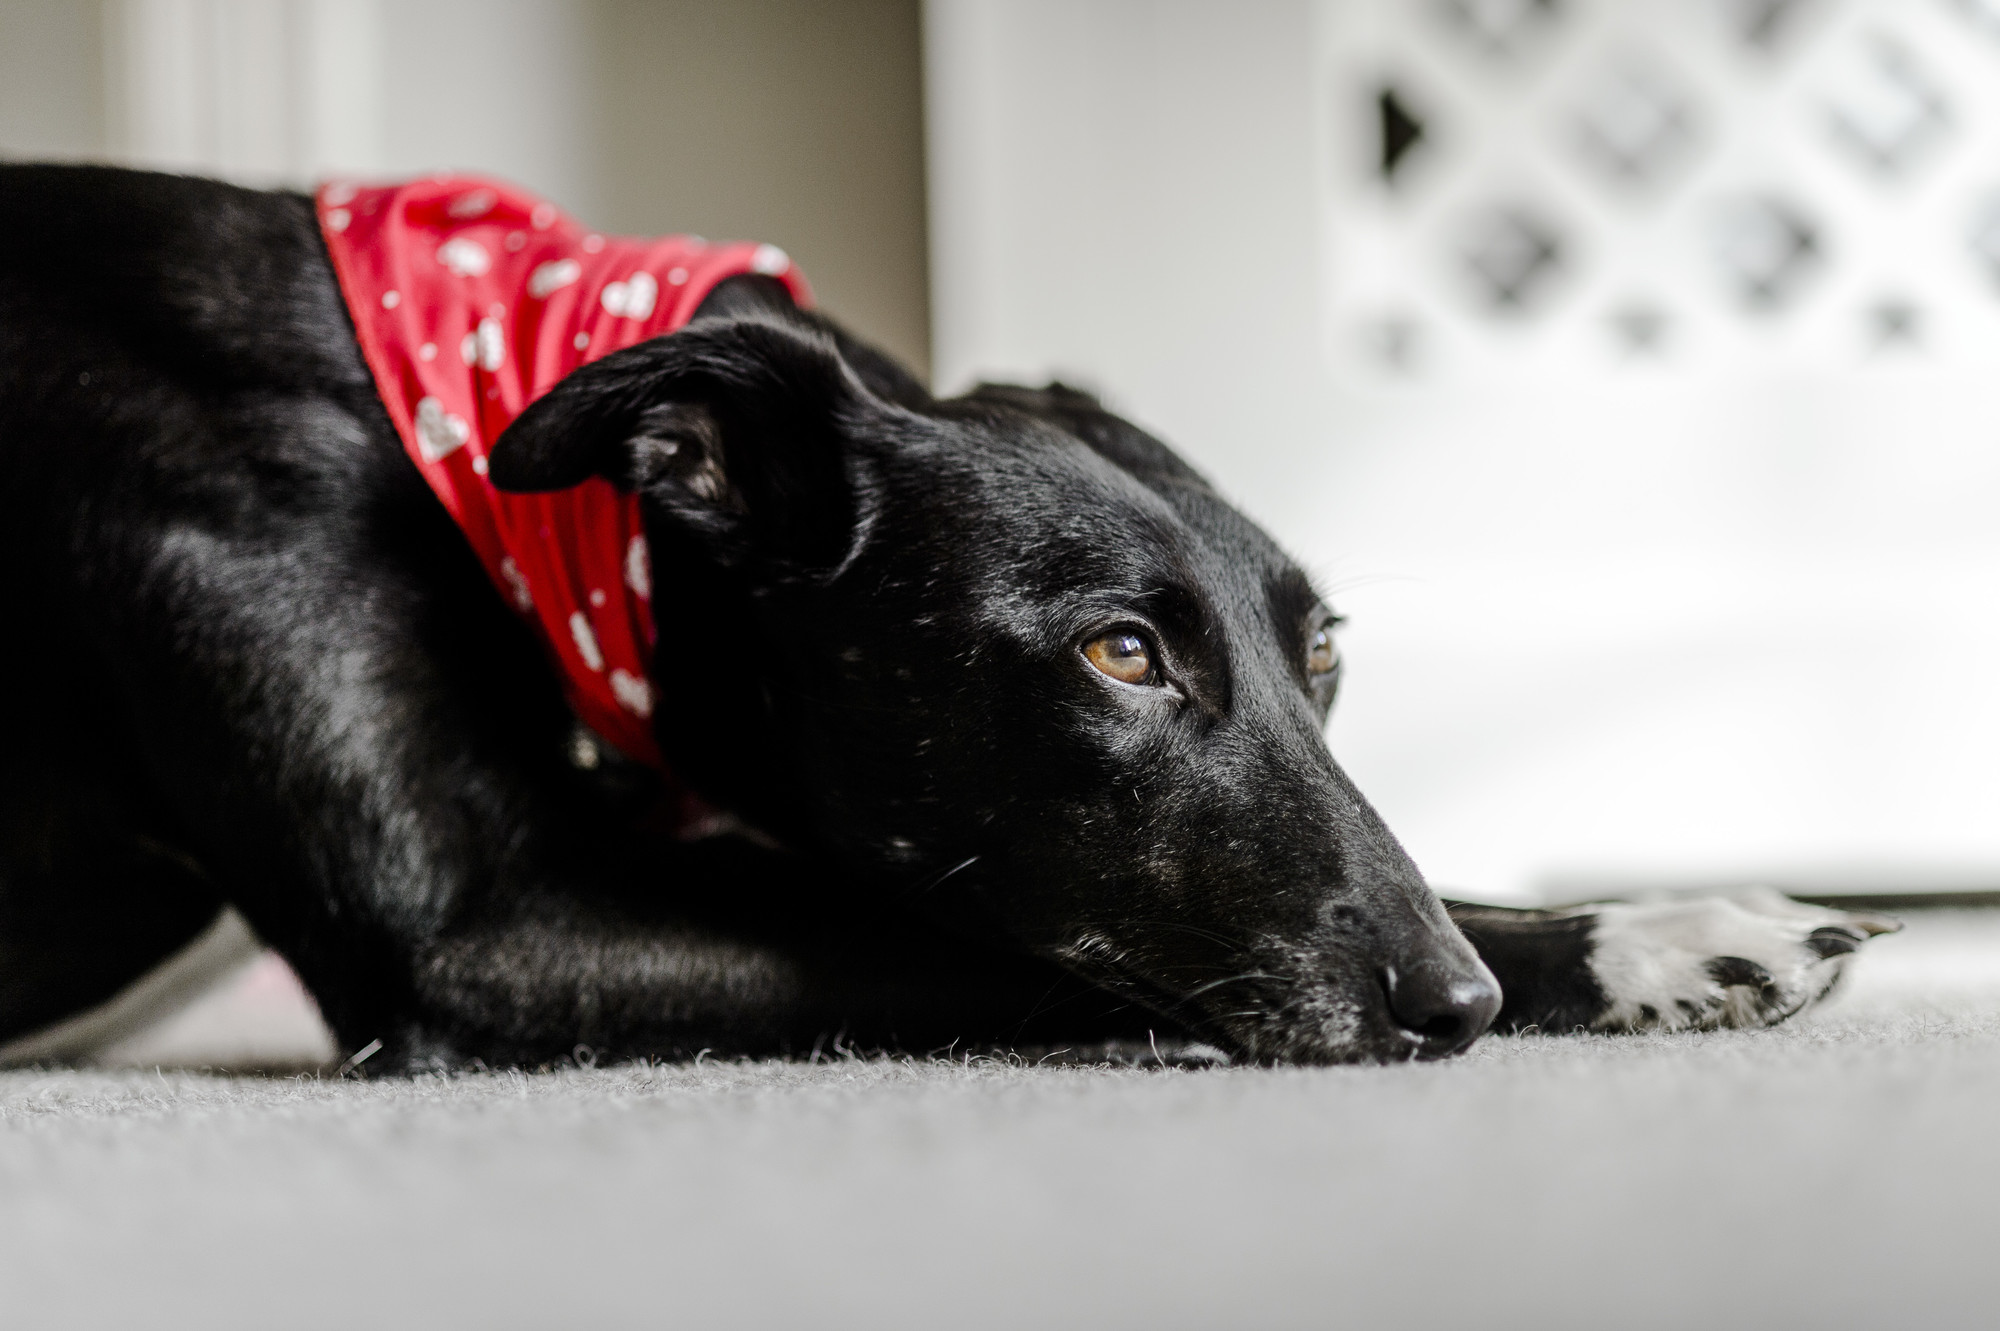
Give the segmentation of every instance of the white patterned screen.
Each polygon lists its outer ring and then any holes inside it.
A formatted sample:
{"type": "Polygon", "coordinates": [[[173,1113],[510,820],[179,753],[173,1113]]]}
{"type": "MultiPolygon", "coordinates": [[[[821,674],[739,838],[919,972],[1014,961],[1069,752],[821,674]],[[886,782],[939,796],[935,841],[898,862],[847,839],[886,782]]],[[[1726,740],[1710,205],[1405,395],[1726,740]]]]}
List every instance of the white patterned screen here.
{"type": "Polygon", "coordinates": [[[1762,879],[1807,890],[2000,887],[2000,201],[2000,0],[1315,0],[1233,5],[1084,0],[934,0],[929,9],[934,289],[941,377],[1073,375],[1175,442],[1318,573],[1341,613],[1348,671],[1329,732],[1334,752],[1433,881],[1463,895],[1516,898],[1762,879]]]}
{"type": "Polygon", "coordinates": [[[1317,10],[1322,352],[1336,424],[1326,435],[1320,548],[1352,624],[1353,688],[1332,728],[1335,746],[1438,881],[1482,893],[1587,893],[1650,881],[1690,885],[1765,877],[1798,888],[2000,887],[2000,415],[2000,0],[1329,0],[1317,10]]]}
{"type": "Polygon", "coordinates": [[[1893,358],[1993,364],[2000,323],[2000,0],[1351,0],[1324,8],[1337,206],[1329,212],[1330,354],[1342,377],[1445,382],[1604,371],[1838,369],[1893,358]]]}

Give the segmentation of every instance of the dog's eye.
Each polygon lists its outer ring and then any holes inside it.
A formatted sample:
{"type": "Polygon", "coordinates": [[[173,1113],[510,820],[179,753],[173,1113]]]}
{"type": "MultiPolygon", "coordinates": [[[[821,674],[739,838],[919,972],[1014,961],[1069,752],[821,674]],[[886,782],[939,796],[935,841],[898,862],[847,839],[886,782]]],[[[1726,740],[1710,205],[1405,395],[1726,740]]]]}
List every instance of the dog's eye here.
{"type": "Polygon", "coordinates": [[[1155,668],[1152,654],[1144,638],[1131,632],[1117,631],[1099,636],[1086,644],[1083,651],[1090,664],[1102,674],[1126,684],[1139,685],[1154,682],[1155,668]]]}
{"type": "Polygon", "coordinates": [[[1308,639],[1307,665],[1308,673],[1315,677],[1326,676],[1339,666],[1339,654],[1334,639],[1334,625],[1330,622],[1318,627],[1308,639]]]}

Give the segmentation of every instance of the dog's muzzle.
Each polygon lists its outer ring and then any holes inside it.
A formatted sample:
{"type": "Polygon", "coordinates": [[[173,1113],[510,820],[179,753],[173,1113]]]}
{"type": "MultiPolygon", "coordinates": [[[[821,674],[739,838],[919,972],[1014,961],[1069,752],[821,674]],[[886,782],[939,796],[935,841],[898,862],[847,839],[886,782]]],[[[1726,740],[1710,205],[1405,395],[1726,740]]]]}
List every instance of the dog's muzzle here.
{"type": "Polygon", "coordinates": [[[1383,967],[1380,978],[1388,1010],[1398,1034],[1413,1045],[1413,1056],[1420,1059],[1444,1058],[1464,1050],[1490,1026],[1502,1004],[1501,990],[1493,974],[1474,956],[1469,966],[1459,959],[1430,956],[1383,967]]]}

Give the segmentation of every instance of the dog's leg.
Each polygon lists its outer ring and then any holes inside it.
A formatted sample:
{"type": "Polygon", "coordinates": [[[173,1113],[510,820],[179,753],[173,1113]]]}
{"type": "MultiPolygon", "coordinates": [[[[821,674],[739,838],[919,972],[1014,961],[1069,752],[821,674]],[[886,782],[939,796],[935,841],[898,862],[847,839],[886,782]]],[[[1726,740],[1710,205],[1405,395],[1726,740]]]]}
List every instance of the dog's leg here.
{"type": "Polygon", "coordinates": [[[1026,959],[949,944],[884,910],[868,910],[823,866],[729,838],[652,848],[564,783],[557,731],[518,711],[484,727],[450,706],[431,657],[395,649],[380,657],[361,633],[299,654],[265,656],[280,673],[310,661],[315,671],[239,696],[232,726],[285,737],[285,746],[208,748],[213,767],[179,769],[207,860],[254,926],[292,960],[350,1053],[381,1042],[371,1067],[544,1063],[569,1058],[580,1047],[619,1057],[807,1051],[820,1039],[926,1047],[959,1040],[1006,1041],[1063,977],[1026,959]],[[548,762],[523,761],[518,737],[550,737],[548,762]],[[343,677],[335,697],[312,674],[333,660],[343,677]]]}
{"type": "Polygon", "coordinates": [[[429,496],[419,490],[406,507],[382,506],[395,536],[354,541],[352,527],[287,513],[280,541],[175,526],[123,531],[102,547],[145,550],[110,653],[121,713],[194,854],[259,933],[291,959],[350,1052],[383,1042],[372,1067],[448,1062],[535,1063],[568,1058],[579,1045],[625,1056],[808,1051],[821,1037],[925,1047],[962,1039],[1003,1043],[1066,982],[1058,971],[1020,957],[947,943],[884,910],[870,910],[826,867],[725,838],[653,850],[578,780],[567,760],[570,721],[532,639],[510,616],[429,496]]]}
{"type": "MultiPolygon", "coordinates": [[[[706,1048],[719,1054],[804,1053],[820,1044],[844,1042],[862,1047],[987,1047],[1019,1041],[1033,1012],[1082,985],[1045,966],[1007,953],[947,943],[891,912],[857,907],[834,880],[800,861],[740,842],[719,839],[682,846],[647,871],[656,880],[611,891],[546,877],[537,883],[507,882],[483,905],[433,935],[409,940],[407,1006],[343,1024],[347,1044],[380,1037],[400,1067],[479,1056],[489,1062],[536,1063],[566,1058],[581,1044],[603,1056],[687,1056],[706,1048]],[[712,908],[680,904],[705,898],[724,903],[712,908]]],[[[1113,1027],[1100,1019],[1106,999],[1082,993],[1071,1003],[1072,1028],[1101,1039],[1113,1027]]]]}
{"type": "Polygon", "coordinates": [[[1786,1020],[1824,996],[1838,981],[1850,956],[1867,938],[1901,927],[1889,917],[1827,909],[1796,902],[1767,889],[1751,889],[1730,895],[1657,903],[1600,903],[1555,910],[1526,910],[1450,902],[1449,913],[1502,984],[1503,1002],[1496,1028],[1622,1031],[1764,1027],[1786,1020]]]}
{"type": "Polygon", "coordinates": [[[33,793],[16,791],[0,815],[6,826],[0,837],[0,1044],[100,1004],[199,935],[221,912],[222,902],[195,864],[98,803],[95,790],[58,806],[45,796],[76,793],[43,785],[33,793]]]}
{"type": "Polygon", "coordinates": [[[34,669],[39,654],[32,645],[9,643],[19,686],[0,734],[0,1045],[100,1004],[201,933],[223,908],[216,886],[177,844],[176,830],[157,799],[134,776],[132,756],[124,737],[96,723],[90,694],[73,663],[63,672],[34,669]]]}

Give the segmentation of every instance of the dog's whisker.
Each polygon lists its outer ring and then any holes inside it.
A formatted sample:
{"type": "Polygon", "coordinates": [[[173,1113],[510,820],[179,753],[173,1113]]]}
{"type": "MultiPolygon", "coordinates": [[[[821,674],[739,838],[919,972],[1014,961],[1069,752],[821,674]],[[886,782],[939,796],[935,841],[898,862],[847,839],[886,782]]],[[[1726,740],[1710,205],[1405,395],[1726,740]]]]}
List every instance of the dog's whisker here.
{"type": "Polygon", "coordinates": [[[1242,940],[1229,937],[1214,930],[1185,921],[1135,918],[1126,918],[1109,922],[1101,927],[1119,933],[1152,931],[1186,933],[1206,939],[1234,950],[1248,951],[1242,940]]]}
{"type": "Polygon", "coordinates": [[[1183,996],[1185,1000],[1193,1000],[1215,989],[1229,985],[1257,980],[1284,982],[1287,977],[1265,972],[1247,972],[1207,982],[1189,991],[1183,996]]]}
{"type": "Polygon", "coordinates": [[[919,896],[926,895],[935,890],[946,881],[974,864],[982,857],[978,853],[966,858],[936,877],[913,895],[919,896]]]}

